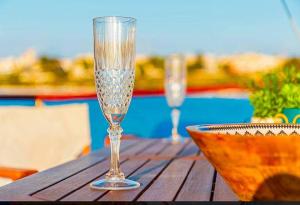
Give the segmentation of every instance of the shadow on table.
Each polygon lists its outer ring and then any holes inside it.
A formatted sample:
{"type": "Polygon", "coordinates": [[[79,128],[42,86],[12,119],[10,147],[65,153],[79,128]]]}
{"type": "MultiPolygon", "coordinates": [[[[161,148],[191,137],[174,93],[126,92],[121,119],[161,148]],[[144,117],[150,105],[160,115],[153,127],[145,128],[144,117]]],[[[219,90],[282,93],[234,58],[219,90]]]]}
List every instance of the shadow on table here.
{"type": "Polygon", "coordinates": [[[300,199],[300,179],[299,177],[288,174],[277,174],[265,180],[258,188],[255,193],[253,197],[253,200],[261,200],[292,201],[299,201],[300,199]]]}

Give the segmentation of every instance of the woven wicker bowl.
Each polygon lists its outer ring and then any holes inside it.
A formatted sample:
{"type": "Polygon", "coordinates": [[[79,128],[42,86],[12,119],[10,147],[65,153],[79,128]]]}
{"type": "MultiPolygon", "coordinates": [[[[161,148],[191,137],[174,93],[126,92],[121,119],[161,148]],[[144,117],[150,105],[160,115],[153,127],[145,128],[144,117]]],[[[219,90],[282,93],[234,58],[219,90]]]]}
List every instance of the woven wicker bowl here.
{"type": "Polygon", "coordinates": [[[300,200],[300,125],[290,124],[225,124],[221,125],[188,126],[187,128],[189,133],[206,157],[223,177],[228,184],[241,200],[247,201],[254,200],[300,200]]]}

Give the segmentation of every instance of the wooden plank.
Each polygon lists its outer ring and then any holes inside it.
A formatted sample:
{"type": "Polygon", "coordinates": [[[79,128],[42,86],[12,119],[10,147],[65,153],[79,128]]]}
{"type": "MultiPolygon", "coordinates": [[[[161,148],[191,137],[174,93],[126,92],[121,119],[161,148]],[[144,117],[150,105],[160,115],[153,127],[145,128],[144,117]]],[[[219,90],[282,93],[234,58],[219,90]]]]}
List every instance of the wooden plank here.
{"type": "MultiPolygon", "coordinates": [[[[92,153],[86,156],[79,159],[74,160],[58,166],[38,173],[9,184],[0,188],[0,200],[6,200],[13,201],[16,197],[20,196],[29,195],[35,192],[60,181],[77,173],[104,160],[108,157],[109,153],[108,149],[103,149],[103,150],[92,153]]],[[[122,144],[122,150],[129,149],[139,142],[135,140],[129,140],[122,144]]]]}
{"type": "Polygon", "coordinates": [[[9,199],[5,200],[1,200],[1,202],[6,201],[21,202],[27,201],[34,202],[39,202],[43,201],[43,200],[27,195],[14,195],[14,196],[13,200],[7,200],[9,199]]]}
{"type": "MultiPolygon", "coordinates": [[[[151,185],[138,199],[138,201],[157,201],[158,199],[162,201],[173,201],[177,193],[180,189],[193,163],[193,160],[189,160],[183,159],[178,158],[171,162],[170,164],[159,176],[151,185]]],[[[186,157],[187,155],[192,156],[196,156],[199,150],[193,143],[189,143],[185,148],[178,156],[186,157]]]]}
{"type": "MultiPolygon", "coordinates": [[[[163,160],[161,164],[157,164],[157,161],[153,161],[147,160],[148,162],[143,166],[139,169],[132,173],[131,174],[128,178],[137,181],[141,184],[141,187],[137,189],[133,190],[119,192],[117,191],[110,191],[108,192],[98,200],[103,201],[131,201],[135,199],[143,190],[163,168],[167,165],[170,160],[163,160]]],[[[155,148],[157,150],[149,150],[149,152],[146,152],[141,155],[146,155],[148,154],[150,156],[154,154],[158,155],[163,155],[167,153],[174,153],[174,147],[169,143],[163,142],[156,145],[155,148]]],[[[175,148],[178,149],[178,147],[175,148]]]]}
{"type": "Polygon", "coordinates": [[[218,174],[216,179],[214,192],[213,197],[213,201],[237,201],[239,200],[237,196],[236,195],[226,183],[222,177],[218,174]]]}
{"type": "MultiPolygon", "coordinates": [[[[78,201],[76,200],[85,201],[92,201],[96,200],[108,192],[108,191],[95,190],[90,188],[89,184],[86,184],[86,185],[60,200],[63,201],[78,201]]],[[[144,160],[127,160],[127,161],[123,163],[121,167],[127,177],[129,175],[142,165],[148,160],[146,159],[142,159],[144,160]]],[[[147,153],[156,153],[161,151],[165,146],[165,144],[161,143],[157,145],[156,144],[157,142],[162,142],[160,141],[155,140],[155,144],[147,149],[143,149],[145,150],[137,155],[141,155],[147,153]]],[[[104,177],[102,176],[96,179],[97,180],[104,177]]],[[[124,191],[117,191],[118,193],[122,193],[124,191]]]]}
{"type": "MultiPolygon", "coordinates": [[[[110,165],[110,160],[108,159],[106,160],[101,162],[83,171],[49,187],[34,194],[33,196],[42,199],[53,201],[58,200],[64,196],[74,191],[75,190],[80,188],[101,175],[107,173],[110,165]]],[[[139,143],[132,148],[128,150],[123,152],[124,154],[129,155],[134,155],[144,150],[148,147],[152,145],[153,145],[154,141],[152,140],[141,140],[139,143]]],[[[122,158],[122,154],[121,156],[120,163],[124,162],[128,158],[122,158]]]]}
{"type": "MultiPolygon", "coordinates": [[[[209,201],[210,199],[212,188],[214,173],[214,169],[210,163],[204,158],[203,159],[197,160],[196,161],[187,178],[184,184],[175,200],[178,201],[209,201]]],[[[201,153],[201,157],[203,157],[203,153],[201,153]]]]}

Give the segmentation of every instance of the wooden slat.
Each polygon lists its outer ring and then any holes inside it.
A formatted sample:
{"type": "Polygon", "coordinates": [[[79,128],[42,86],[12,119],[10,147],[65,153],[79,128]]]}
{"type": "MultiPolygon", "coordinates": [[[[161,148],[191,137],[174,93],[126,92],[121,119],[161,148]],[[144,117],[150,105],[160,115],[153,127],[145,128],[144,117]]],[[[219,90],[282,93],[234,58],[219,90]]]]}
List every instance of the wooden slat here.
{"type": "MultiPolygon", "coordinates": [[[[212,188],[214,173],[214,169],[210,163],[204,158],[205,159],[196,160],[196,161],[185,182],[178,195],[176,199],[176,201],[209,201],[210,199],[212,188]]],[[[200,156],[203,156],[202,152],[200,156]]]]}
{"type": "MultiPolygon", "coordinates": [[[[22,179],[15,182],[7,185],[0,188],[0,200],[7,200],[12,201],[20,196],[24,196],[28,195],[60,181],[77,173],[99,162],[104,160],[108,157],[109,153],[108,149],[103,149],[103,150],[91,153],[91,154],[76,160],[71,161],[53,168],[46,170],[22,179]]],[[[129,140],[122,144],[122,150],[129,149],[139,142],[134,140],[133,140],[129,140]]]]}
{"type": "MultiPolygon", "coordinates": [[[[141,187],[137,189],[133,190],[119,192],[117,191],[110,191],[98,200],[103,201],[131,201],[135,199],[155,177],[168,163],[171,160],[163,160],[159,163],[156,161],[149,161],[148,159],[148,163],[147,163],[139,169],[130,175],[129,179],[131,179],[137,181],[141,184],[141,187]]],[[[168,154],[172,154],[176,155],[176,151],[179,152],[181,148],[177,145],[175,149],[170,143],[161,142],[155,146],[155,150],[149,150],[149,151],[142,154],[143,155],[150,155],[157,154],[157,156],[162,155],[168,154]]]]}
{"type": "MultiPolygon", "coordinates": [[[[48,200],[77,201],[91,201],[95,200],[106,201],[155,201],[159,200],[164,201],[170,201],[175,199],[177,201],[208,201],[211,196],[212,183],[214,174],[214,169],[202,155],[198,156],[199,149],[190,141],[184,145],[172,145],[161,140],[129,140],[122,143],[121,150],[121,167],[128,178],[139,181],[141,185],[139,189],[124,191],[104,191],[94,190],[89,187],[89,183],[93,180],[103,178],[109,167],[109,149],[93,153],[87,156],[17,181],[4,187],[0,188],[0,200],[20,201],[48,200]]],[[[214,201],[237,201],[237,197],[226,184],[221,176],[217,175],[212,197],[214,201]]]]}
{"type": "Polygon", "coordinates": [[[238,197],[236,195],[226,183],[222,177],[218,174],[217,173],[217,178],[216,178],[213,201],[238,201],[238,197]]]}
{"type": "Polygon", "coordinates": [[[12,199],[1,200],[1,202],[6,201],[20,202],[24,202],[28,201],[33,202],[42,202],[43,200],[27,195],[14,195],[14,198],[12,199]]]}
{"type": "MultiPolygon", "coordinates": [[[[38,192],[33,195],[35,197],[42,199],[53,201],[57,200],[79,188],[80,188],[101,175],[105,174],[108,170],[110,165],[110,162],[108,158],[107,160],[106,160],[91,167],[58,183],[53,185],[48,188],[38,192]]],[[[134,147],[128,150],[123,152],[124,154],[129,155],[134,155],[137,153],[142,151],[153,144],[155,142],[152,140],[142,140],[134,147]]],[[[122,154],[121,157],[120,161],[121,163],[126,160],[128,159],[126,158],[122,158],[122,154]]]]}
{"type": "MultiPolygon", "coordinates": [[[[62,199],[60,200],[63,201],[78,201],[76,200],[85,201],[93,201],[97,199],[106,193],[107,193],[107,191],[95,190],[90,188],[89,184],[86,184],[86,185],[79,189],[62,199]]],[[[130,160],[125,162],[121,165],[121,169],[125,172],[126,177],[138,168],[148,160],[146,159],[142,160],[130,160]]],[[[138,153],[137,155],[141,155],[145,153],[156,153],[158,152],[165,147],[165,144],[160,144],[158,147],[155,143],[154,145],[148,147],[148,149],[143,149],[143,152],[138,153]]],[[[101,178],[103,178],[103,176],[101,176],[94,180],[97,180],[101,178]]],[[[159,141],[155,140],[156,144],[159,141]]],[[[120,193],[120,190],[116,192],[120,193]]]]}
{"type": "MultiPolygon", "coordinates": [[[[171,162],[170,164],[159,176],[151,185],[138,199],[138,201],[158,201],[156,200],[165,201],[172,201],[175,197],[188,173],[193,163],[193,160],[187,160],[178,158],[171,162]]],[[[189,143],[185,148],[179,155],[183,157],[189,155],[196,156],[199,150],[193,143],[189,143]]]]}

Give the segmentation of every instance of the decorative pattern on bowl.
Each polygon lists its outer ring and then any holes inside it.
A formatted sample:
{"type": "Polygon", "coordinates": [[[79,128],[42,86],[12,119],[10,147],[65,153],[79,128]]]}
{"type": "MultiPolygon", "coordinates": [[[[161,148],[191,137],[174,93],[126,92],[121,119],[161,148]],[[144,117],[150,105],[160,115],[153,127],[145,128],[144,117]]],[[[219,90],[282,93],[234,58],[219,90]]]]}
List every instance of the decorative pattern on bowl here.
{"type": "Polygon", "coordinates": [[[264,136],[273,136],[296,135],[300,135],[300,124],[281,124],[261,123],[253,123],[249,124],[238,124],[216,125],[211,125],[197,126],[193,127],[196,128],[202,131],[202,132],[206,132],[223,134],[234,135],[243,135],[264,136]]]}
{"type": "Polygon", "coordinates": [[[192,126],[186,127],[189,133],[206,157],[213,165],[219,173],[238,196],[242,200],[248,201],[253,200],[300,200],[300,124],[249,124],[228,124],[214,125],[192,126]]]}

